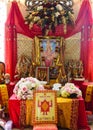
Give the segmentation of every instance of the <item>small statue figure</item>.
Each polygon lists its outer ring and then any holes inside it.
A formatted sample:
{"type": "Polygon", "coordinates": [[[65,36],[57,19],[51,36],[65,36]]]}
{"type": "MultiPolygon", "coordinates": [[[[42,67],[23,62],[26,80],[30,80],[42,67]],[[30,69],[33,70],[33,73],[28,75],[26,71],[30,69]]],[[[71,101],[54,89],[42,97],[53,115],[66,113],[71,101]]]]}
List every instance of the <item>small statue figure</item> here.
{"type": "Polygon", "coordinates": [[[69,69],[71,78],[75,77],[74,76],[73,71],[74,61],[72,60],[70,60],[68,64],[69,69]]]}
{"type": "Polygon", "coordinates": [[[79,74],[82,79],[83,76],[83,64],[81,60],[79,63],[79,74]]]}
{"type": "Polygon", "coordinates": [[[30,61],[25,55],[21,55],[21,56],[18,60],[16,67],[15,73],[18,75],[19,75],[20,78],[25,77],[23,78],[28,77],[29,73],[29,69],[31,61],[30,63],[30,61]]]}
{"type": "Polygon", "coordinates": [[[9,84],[10,82],[10,74],[8,73],[6,73],[4,77],[5,79],[5,84],[9,84]]]}

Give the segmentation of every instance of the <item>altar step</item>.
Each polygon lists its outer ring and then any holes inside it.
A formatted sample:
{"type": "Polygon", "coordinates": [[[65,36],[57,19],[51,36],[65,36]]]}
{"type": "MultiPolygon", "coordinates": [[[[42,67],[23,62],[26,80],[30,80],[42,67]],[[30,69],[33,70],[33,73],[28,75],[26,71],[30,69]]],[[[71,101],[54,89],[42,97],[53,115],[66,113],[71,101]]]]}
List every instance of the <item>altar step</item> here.
{"type": "MultiPolygon", "coordinates": [[[[31,127],[29,128],[24,128],[24,130],[33,130],[33,128],[31,127]]],[[[70,129],[58,128],[58,130],[68,130],[70,129]]],[[[11,130],[22,130],[20,129],[14,128],[11,130]]]]}
{"type": "MultiPolygon", "coordinates": [[[[90,130],[93,130],[93,123],[88,126],[90,126],[90,130]]],[[[34,130],[31,128],[26,128],[23,130],[34,130]]],[[[69,129],[64,129],[60,128],[57,130],[67,130],[69,129]]],[[[14,128],[11,130],[19,130],[21,129],[14,128]]]]}

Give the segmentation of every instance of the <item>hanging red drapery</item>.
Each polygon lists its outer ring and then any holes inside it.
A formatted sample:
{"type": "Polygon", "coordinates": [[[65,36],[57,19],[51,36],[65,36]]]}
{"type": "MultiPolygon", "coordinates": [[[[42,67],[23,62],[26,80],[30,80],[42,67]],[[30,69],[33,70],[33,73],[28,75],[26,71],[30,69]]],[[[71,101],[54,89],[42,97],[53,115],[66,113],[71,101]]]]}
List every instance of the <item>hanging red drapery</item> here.
{"type": "Polygon", "coordinates": [[[78,19],[82,18],[83,24],[81,30],[81,45],[80,58],[83,62],[84,66],[84,75],[87,80],[92,81],[93,81],[93,72],[92,74],[93,70],[93,59],[92,61],[93,57],[92,51],[93,45],[92,46],[93,42],[93,35],[90,34],[93,34],[93,28],[92,30],[93,26],[92,13],[90,4],[88,0],[86,0],[86,5],[85,2],[83,2],[82,7],[80,11],[78,17],[78,19]],[[86,14],[83,12],[85,12],[85,11],[81,12],[86,16],[82,16],[84,15],[80,13],[81,11],[81,10],[85,10],[86,9],[86,14]]]}
{"type": "Polygon", "coordinates": [[[5,53],[5,58],[6,72],[7,72],[12,76],[10,77],[14,77],[15,67],[15,66],[17,59],[17,39],[16,35],[17,35],[15,26],[13,25],[9,25],[11,26],[6,26],[6,41],[7,45],[6,43],[5,48],[6,55],[5,53]]]}
{"type": "Polygon", "coordinates": [[[5,41],[6,39],[5,46],[5,56],[6,72],[8,72],[10,74],[11,80],[12,81],[14,80],[15,68],[17,60],[17,33],[22,33],[20,34],[26,35],[32,38],[34,38],[35,34],[36,35],[42,34],[41,33],[40,27],[39,29],[36,25],[36,28],[34,24],[34,27],[36,31],[33,31],[33,29],[31,30],[29,30],[28,25],[27,27],[24,23],[24,20],[17,4],[17,2],[12,2],[12,4],[9,15],[8,16],[5,26],[5,41]]]}
{"type": "MultiPolygon", "coordinates": [[[[86,72],[85,75],[87,77],[84,77],[90,81],[93,81],[93,22],[91,26],[90,24],[87,28],[88,28],[87,31],[88,29],[88,34],[87,45],[88,49],[87,47],[87,58],[88,56],[86,63],[87,61],[86,65],[87,63],[86,69],[87,67],[87,72],[85,71],[86,72]]],[[[84,57],[86,61],[86,59],[85,56],[83,56],[82,59],[84,59],[84,57]]],[[[86,54],[86,51],[85,52],[86,54]]]]}
{"type": "MultiPolygon", "coordinates": [[[[15,70],[15,68],[17,60],[17,33],[19,33],[27,36],[33,38],[38,35],[42,35],[42,32],[40,27],[35,24],[31,30],[29,30],[29,26],[24,23],[24,20],[17,4],[18,3],[14,1],[12,4],[9,15],[8,16],[6,23],[6,30],[5,28],[6,34],[6,40],[5,47],[6,45],[5,52],[6,52],[5,56],[6,72],[10,73],[11,77],[11,79],[12,81],[14,76],[15,70]]],[[[90,60],[91,60],[93,53],[92,55],[91,49],[93,40],[88,40],[92,32],[91,27],[92,29],[92,20],[91,7],[89,1],[90,0],[84,0],[82,3],[79,13],[79,14],[75,22],[75,25],[73,29],[71,26],[68,26],[67,28],[67,32],[68,33],[64,34],[63,27],[62,25],[57,26],[54,34],[51,30],[48,35],[57,36],[61,36],[65,38],[67,38],[71,36],[76,33],[81,32],[82,34],[82,38],[80,39],[86,39],[85,41],[81,40],[81,60],[83,61],[84,67],[84,74],[87,79],[89,79],[93,80],[92,72],[93,65],[90,60]],[[87,28],[90,27],[90,29],[87,28]]]]}

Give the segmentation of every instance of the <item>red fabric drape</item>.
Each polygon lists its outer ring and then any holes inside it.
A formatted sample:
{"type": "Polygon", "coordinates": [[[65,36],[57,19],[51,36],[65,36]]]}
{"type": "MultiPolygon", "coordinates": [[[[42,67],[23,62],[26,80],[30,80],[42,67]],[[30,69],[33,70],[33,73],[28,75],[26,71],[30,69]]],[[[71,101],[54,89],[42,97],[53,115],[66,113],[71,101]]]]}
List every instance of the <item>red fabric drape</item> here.
{"type": "MultiPolygon", "coordinates": [[[[93,57],[92,51],[93,45],[92,46],[93,42],[93,35],[90,34],[93,34],[93,28],[92,30],[93,26],[92,26],[93,24],[92,13],[90,4],[87,0],[86,2],[86,6],[84,2],[83,1],[82,8],[84,11],[84,4],[85,6],[86,12],[85,16],[82,17],[82,14],[81,16],[79,12],[79,18],[82,18],[82,21],[84,21],[83,24],[81,31],[81,46],[80,57],[83,62],[84,66],[84,74],[85,78],[89,80],[89,81],[93,81],[93,72],[92,74],[93,70],[93,59],[92,61],[93,57]]],[[[81,10],[80,11],[81,13],[81,10]]]]}
{"type": "MultiPolygon", "coordinates": [[[[93,24],[89,26],[88,27],[87,31],[88,29],[88,34],[87,38],[88,36],[87,43],[87,57],[88,57],[85,65],[86,65],[87,71],[85,71],[86,80],[87,78],[89,81],[93,81],[93,24]]],[[[83,55],[82,59],[86,60],[86,57],[83,55]]],[[[81,45],[84,46],[84,43],[81,45]]],[[[86,54],[86,51],[85,52],[86,54]]]]}
{"type": "Polygon", "coordinates": [[[6,72],[7,72],[12,76],[10,77],[14,77],[15,67],[17,59],[17,36],[16,38],[17,34],[16,29],[14,25],[8,25],[10,26],[6,26],[6,35],[5,33],[6,38],[5,53],[5,58],[6,72]]]}
{"type": "Polygon", "coordinates": [[[12,4],[9,15],[8,16],[5,26],[5,41],[6,39],[5,46],[5,56],[6,72],[7,72],[11,75],[10,76],[12,82],[14,80],[15,68],[17,60],[17,33],[20,33],[24,35],[28,36],[32,38],[34,38],[35,35],[37,35],[41,34],[41,29],[37,26],[34,25],[35,31],[32,30],[34,29],[30,30],[29,29],[27,25],[25,25],[24,20],[22,16],[18,6],[17,3],[18,2],[12,2],[12,4]]]}
{"type": "MultiPolygon", "coordinates": [[[[34,36],[41,35],[42,35],[40,26],[34,25],[32,29],[30,31],[28,25],[25,25],[24,20],[17,4],[18,3],[14,1],[12,4],[9,15],[8,16],[6,23],[6,30],[5,28],[6,34],[6,41],[5,46],[6,46],[5,50],[6,52],[5,56],[6,72],[10,73],[11,77],[11,80],[13,80],[14,72],[16,64],[17,58],[17,42],[16,44],[17,38],[17,33],[20,33],[29,37],[34,38],[34,36]]],[[[67,28],[67,32],[65,35],[63,31],[63,26],[61,25],[57,26],[56,29],[55,34],[54,32],[53,34],[51,30],[48,35],[57,36],[61,36],[65,38],[69,37],[76,33],[81,32],[82,34],[82,38],[87,39],[83,41],[82,39],[81,43],[81,60],[83,61],[84,65],[84,69],[86,72],[84,71],[85,77],[90,79],[93,80],[92,72],[89,70],[92,70],[93,67],[92,66],[93,64],[91,64],[90,60],[93,54],[88,52],[91,51],[89,48],[91,45],[89,40],[88,39],[88,38],[91,33],[91,29],[88,29],[88,25],[91,28],[92,26],[92,18],[91,9],[90,5],[89,0],[84,0],[82,3],[78,16],[75,22],[75,26],[74,27],[68,26],[67,28]],[[88,68],[90,67],[91,69],[88,68]]],[[[92,40],[91,44],[93,42],[92,40]]]]}

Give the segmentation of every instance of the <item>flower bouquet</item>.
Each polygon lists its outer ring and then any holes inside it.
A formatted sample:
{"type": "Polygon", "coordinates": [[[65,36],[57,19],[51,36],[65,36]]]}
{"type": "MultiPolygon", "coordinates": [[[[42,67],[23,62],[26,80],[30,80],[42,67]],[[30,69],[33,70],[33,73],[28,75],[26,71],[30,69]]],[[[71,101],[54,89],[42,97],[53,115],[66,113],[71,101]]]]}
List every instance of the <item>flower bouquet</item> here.
{"type": "Polygon", "coordinates": [[[21,78],[17,83],[14,88],[13,93],[18,97],[16,98],[20,100],[23,99],[25,100],[26,99],[33,99],[33,91],[36,90],[44,90],[44,88],[40,81],[37,79],[32,77],[29,77],[25,78],[21,78]]]}
{"type": "Polygon", "coordinates": [[[57,92],[57,96],[59,97],[60,96],[60,92],[61,84],[60,83],[57,83],[53,84],[53,86],[52,90],[58,91],[57,92]]]}
{"type": "Polygon", "coordinates": [[[26,17],[25,18],[25,24],[29,24],[29,27],[30,29],[33,28],[33,25],[36,24],[40,26],[41,26],[42,30],[42,33],[45,34],[46,34],[47,31],[52,30],[53,34],[55,31],[55,29],[57,25],[63,24],[64,33],[66,33],[67,29],[67,24],[74,25],[74,14],[72,6],[73,8],[73,2],[70,0],[71,1],[66,0],[68,1],[54,1],[53,3],[53,0],[46,1],[40,0],[42,1],[34,1],[34,0],[30,2],[26,1],[27,9],[28,12],[26,17]]]}
{"type": "Polygon", "coordinates": [[[73,83],[66,83],[64,87],[62,87],[60,91],[61,91],[61,96],[63,97],[67,97],[65,98],[69,97],[72,98],[81,97],[82,95],[82,93],[80,89],[76,87],[73,83]]]}

